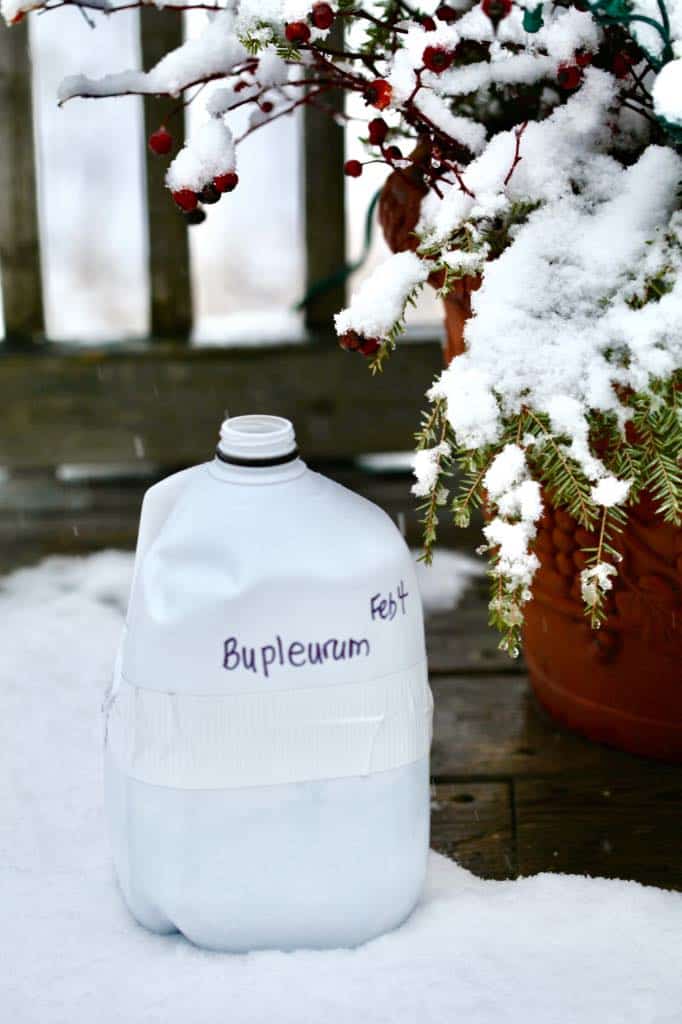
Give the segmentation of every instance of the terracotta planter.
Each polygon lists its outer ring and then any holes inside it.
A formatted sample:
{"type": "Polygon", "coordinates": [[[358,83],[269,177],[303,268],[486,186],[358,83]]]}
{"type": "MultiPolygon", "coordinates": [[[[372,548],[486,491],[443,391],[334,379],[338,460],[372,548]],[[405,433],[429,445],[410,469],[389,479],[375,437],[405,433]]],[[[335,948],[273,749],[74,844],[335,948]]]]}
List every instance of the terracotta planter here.
{"type": "Polygon", "coordinates": [[[566,512],[548,505],[538,533],[536,548],[541,564],[533,585],[533,599],[525,608],[524,649],[533,687],[540,701],[556,719],[590,737],[632,752],[670,760],[682,761],[682,530],[662,522],[648,502],[643,500],[632,512],[618,545],[623,557],[618,576],[608,597],[608,619],[599,631],[592,631],[584,617],[579,586],[579,572],[585,560],[580,547],[594,545],[594,540],[566,512]]]}
{"type": "MultiPolygon", "coordinates": [[[[646,497],[633,511],[618,544],[624,559],[607,601],[608,619],[599,631],[592,630],[585,618],[580,593],[579,574],[585,563],[581,548],[594,545],[594,539],[563,510],[552,507],[551,496],[544,495],[546,511],[538,532],[536,550],[541,563],[533,584],[533,598],[525,608],[524,651],[534,691],[542,705],[560,722],[595,740],[635,753],[666,760],[682,761],[682,530],[662,521],[646,497]]],[[[411,234],[418,219],[423,189],[417,181],[393,175],[388,179],[380,207],[380,218],[389,244],[396,251],[414,246],[411,234]]],[[[445,301],[445,362],[464,352],[463,330],[471,311],[471,294],[481,284],[479,279],[464,279],[445,301]]]]}

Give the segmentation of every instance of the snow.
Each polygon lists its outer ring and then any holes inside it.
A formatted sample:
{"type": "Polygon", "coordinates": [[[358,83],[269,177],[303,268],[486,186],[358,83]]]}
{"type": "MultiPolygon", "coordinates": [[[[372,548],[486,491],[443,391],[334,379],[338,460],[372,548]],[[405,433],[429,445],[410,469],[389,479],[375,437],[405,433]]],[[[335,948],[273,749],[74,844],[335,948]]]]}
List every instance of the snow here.
{"type": "Polygon", "coordinates": [[[446,101],[442,100],[434,91],[425,91],[417,96],[415,103],[416,107],[445,133],[465,146],[474,154],[480,153],[484,147],[486,139],[486,131],[485,126],[469,118],[453,114],[446,101]]]}
{"type": "Polygon", "coordinates": [[[496,501],[525,477],[527,473],[524,450],[517,444],[507,444],[495,458],[486,473],[484,480],[484,485],[491,500],[496,501]]]}
{"type": "Polygon", "coordinates": [[[675,125],[682,126],[682,56],[665,65],[658,74],[653,85],[652,94],[655,112],[658,116],[675,125]]]}
{"type": "Polygon", "coordinates": [[[621,504],[626,500],[631,486],[631,481],[625,481],[609,476],[601,479],[591,490],[591,496],[593,501],[598,504],[605,507],[610,507],[621,504]]]}
{"type": "Polygon", "coordinates": [[[231,10],[218,11],[199,36],[187,40],[179,47],[165,55],[149,72],[130,70],[109,74],[99,78],[77,75],[67,77],[60,87],[57,98],[61,104],[76,96],[84,95],[97,97],[136,93],[152,95],[165,94],[178,97],[182,90],[206,78],[216,78],[226,74],[240,61],[246,57],[247,53],[235,33],[235,19],[231,10]]]}
{"type": "Polygon", "coordinates": [[[401,318],[410,293],[427,278],[431,268],[427,260],[423,260],[410,251],[392,255],[372,273],[352,296],[349,306],[335,316],[336,331],[341,334],[353,329],[366,338],[383,337],[388,333],[395,322],[401,318]]]}
{"type": "Polygon", "coordinates": [[[179,936],[159,937],[146,932],[131,920],[113,883],[102,812],[99,709],[118,639],[132,564],[129,554],[105,552],[84,558],[54,558],[4,579],[0,598],[4,642],[0,645],[1,798],[0,897],[5,923],[0,933],[2,1018],[15,1024],[118,1024],[122,1021],[211,1024],[224,1018],[239,1024],[361,1021],[365,1024],[435,1024],[460,1018],[470,1024],[659,1024],[677,1020],[682,999],[682,895],[632,883],[547,874],[511,882],[483,881],[439,855],[431,854],[427,886],[418,909],[402,928],[356,950],[232,956],[201,952],[179,936]]]}
{"type": "Polygon", "coordinates": [[[510,210],[512,202],[533,198],[541,203],[513,233],[513,242],[500,257],[487,263],[482,286],[473,296],[474,316],[465,329],[466,352],[446,369],[429,396],[447,398],[448,418],[459,444],[470,449],[498,441],[505,418],[524,407],[548,414],[553,431],[566,440],[568,451],[595,485],[607,472],[589,446],[589,415],[595,410],[613,413],[622,425],[631,416],[621,389],[644,390],[682,364],[682,342],[678,327],[682,314],[682,280],[665,269],[677,264],[672,248],[679,243],[682,221],[675,210],[682,171],[682,158],[671,148],[650,145],[630,167],[624,167],[605,152],[604,126],[613,96],[613,82],[604,73],[588,68],[583,88],[544,122],[529,125],[520,140],[521,161],[507,186],[503,179],[509,167],[514,133],[499,133],[466,169],[465,181],[473,196],[452,189],[441,202],[429,196],[422,206],[422,228],[430,239],[444,238],[459,226],[510,210]],[[670,276],[670,288],[660,301],[643,305],[630,301],[646,291],[647,277],[663,272],[670,276]]]}
{"type": "Polygon", "coordinates": [[[611,563],[604,561],[600,561],[593,566],[583,569],[580,574],[581,596],[587,608],[593,608],[598,605],[602,597],[612,589],[613,579],[617,574],[617,568],[611,563]]]}
{"type": "Polygon", "coordinates": [[[435,485],[439,475],[441,458],[450,454],[450,446],[445,442],[441,442],[431,448],[419,450],[414,454],[414,473],[416,481],[412,488],[412,493],[419,497],[427,496],[435,485]]]}
{"type": "Polygon", "coordinates": [[[232,133],[221,119],[212,117],[202,124],[176,156],[169,166],[166,177],[166,183],[171,191],[186,189],[199,191],[216,176],[235,170],[235,151],[232,133]]]}

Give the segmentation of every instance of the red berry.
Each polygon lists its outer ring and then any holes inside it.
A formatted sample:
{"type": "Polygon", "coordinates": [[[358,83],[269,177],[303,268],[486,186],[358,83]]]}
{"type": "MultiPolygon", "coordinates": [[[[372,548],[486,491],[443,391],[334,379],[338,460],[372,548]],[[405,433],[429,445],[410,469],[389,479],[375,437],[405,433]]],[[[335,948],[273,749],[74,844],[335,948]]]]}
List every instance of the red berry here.
{"type": "Polygon", "coordinates": [[[348,351],[355,351],[361,348],[364,339],[356,332],[352,330],[349,330],[339,337],[339,346],[348,351]]]}
{"type": "Polygon", "coordinates": [[[363,95],[366,103],[375,107],[380,110],[385,109],[391,101],[392,91],[391,85],[385,79],[377,79],[370,83],[366,88],[363,95]]]}
{"type": "Polygon", "coordinates": [[[585,68],[591,64],[593,57],[593,55],[588,51],[580,49],[575,52],[574,59],[579,68],[585,68]]]}
{"type": "Polygon", "coordinates": [[[10,25],[14,26],[22,22],[25,16],[25,11],[20,11],[10,20],[10,25]]]}
{"type": "Polygon", "coordinates": [[[189,213],[197,207],[198,199],[197,194],[193,191],[189,189],[181,189],[172,193],[172,197],[177,205],[185,212],[189,213]]]}
{"type": "Polygon", "coordinates": [[[386,151],[386,155],[389,159],[393,160],[397,160],[402,159],[402,153],[399,147],[395,145],[389,146],[386,151]]]}
{"type": "Polygon", "coordinates": [[[356,159],[347,160],[344,166],[344,173],[350,177],[359,177],[362,173],[362,164],[356,159]]]}
{"type": "Polygon", "coordinates": [[[288,42],[294,45],[298,45],[307,43],[311,36],[310,30],[306,23],[301,21],[286,23],[285,30],[285,36],[288,42]]]}
{"type": "Polygon", "coordinates": [[[265,113],[270,113],[273,109],[274,105],[271,101],[267,100],[260,103],[260,107],[261,111],[265,113]]]}
{"type": "Polygon", "coordinates": [[[622,79],[626,78],[630,71],[632,64],[628,55],[624,52],[617,52],[614,56],[612,62],[612,70],[616,78],[622,79]]]}
{"type": "Polygon", "coordinates": [[[422,28],[426,31],[434,31],[436,28],[436,24],[433,18],[426,15],[421,17],[420,21],[422,28]]]}
{"type": "Polygon", "coordinates": [[[184,219],[188,225],[198,225],[204,222],[206,218],[206,213],[202,208],[198,207],[193,210],[184,214],[184,219]]]}
{"type": "Polygon", "coordinates": [[[452,63],[454,56],[453,52],[439,46],[427,46],[423,52],[422,59],[424,66],[430,71],[439,74],[446,70],[452,63]]]}
{"type": "Polygon", "coordinates": [[[374,354],[381,346],[380,340],[376,338],[371,338],[364,340],[360,346],[360,351],[364,356],[368,357],[374,354]]]}
{"type": "Polygon", "coordinates": [[[510,12],[512,8],[512,0],[481,0],[481,6],[484,13],[494,22],[498,22],[507,16],[510,12]]]}
{"type": "Polygon", "coordinates": [[[386,138],[388,131],[388,126],[382,118],[375,118],[369,122],[368,128],[369,136],[369,140],[372,145],[382,145],[386,138]]]}
{"type": "Polygon", "coordinates": [[[313,5],[310,17],[313,25],[317,28],[323,30],[330,28],[334,20],[335,15],[331,6],[327,3],[320,2],[313,5]]]}
{"type": "Polygon", "coordinates": [[[456,19],[457,13],[454,9],[446,4],[441,4],[435,12],[436,18],[445,23],[451,23],[456,19]]]}
{"type": "Polygon", "coordinates": [[[238,93],[249,86],[249,83],[245,80],[239,80],[234,87],[234,92],[238,93]]]}
{"type": "Polygon", "coordinates": [[[228,172],[223,174],[215,176],[213,180],[213,184],[220,193],[232,192],[237,186],[239,179],[237,173],[233,172],[228,172]]]}
{"type": "Polygon", "coordinates": [[[199,198],[202,203],[209,205],[216,203],[220,200],[221,194],[213,182],[208,182],[202,189],[199,194],[199,198]]]}
{"type": "Polygon", "coordinates": [[[150,135],[148,141],[148,145],[150,150],[157,155],[165,155],[171,151],[173,143],[173,137],[164,126],[162,126],[150,135]]]}
{"type": "Polygon", "coordinates": [[[569,64],[561,64],[558,69],[557,76],[558,83],[560,87],[566,90],[574,90],[579,86],[582,80],[582,71],[577,65],[569,64]]]}

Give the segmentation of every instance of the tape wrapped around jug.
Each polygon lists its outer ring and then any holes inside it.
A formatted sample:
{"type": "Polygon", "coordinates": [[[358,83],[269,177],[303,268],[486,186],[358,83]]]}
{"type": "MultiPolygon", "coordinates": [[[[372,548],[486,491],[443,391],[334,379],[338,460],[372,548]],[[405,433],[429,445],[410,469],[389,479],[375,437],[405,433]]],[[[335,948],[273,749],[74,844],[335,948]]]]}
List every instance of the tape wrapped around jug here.
{"type": "Polygon", "coordinates": [[[411,763],[427,756],[431,743],[433,706],[425,660],[410,668],[366,682],[297,690],[227,694],[173,694],[137,688],[122,680],[107,707],[107,743],[118,764],[129,777],[155,785],[186,789],[221,789],[367,775],[411,763]]]}

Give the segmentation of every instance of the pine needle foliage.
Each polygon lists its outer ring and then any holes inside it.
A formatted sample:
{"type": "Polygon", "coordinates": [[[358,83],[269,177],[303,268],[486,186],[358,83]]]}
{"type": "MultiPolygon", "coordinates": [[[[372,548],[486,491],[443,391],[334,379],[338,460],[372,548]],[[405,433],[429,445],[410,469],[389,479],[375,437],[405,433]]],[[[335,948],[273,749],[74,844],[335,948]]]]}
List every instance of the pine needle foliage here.
{"type": "MultiPolygon", "coordinates": [[[[445,440],[451,453],[438,455],[436,476],[432,489],[419,507],[423,533],[423,560],[430,564],[437,539],[439,520],[455,483],[454,495],[449,499],[449,514],[456,525],[463,528],[469,525],[473,512],[485,505],[489,517],[497,513],[495,505],[486,499],[484,479],[493,460],[510,441],[523,447],[532,478],[539,482],[554,506],[565,510],[597,538],[595,545],[583,548],[587,561],[586,572],[606,577],[605,586],[584,587],[585,613],[592,628],[599,628],[606,618],[605,598],[620,564],[619,536],[626,527],[630,511],[646,493],[663,521],[682,526],[682,372],[665,381],[655,382],[649,391],[634,395],[628,400],[633,414],[627,430],[623,431],[613,416],[593,415],[594,448],[609,473],[631,483],[627,499],[622,506],[599,507],[591,496],[592,486],[569,452],[569,438],[553,433],[547,416],[527,408],[506,418],[499,442],[476,449],[466,449],[458,444],[447,417],[447,403],[442,397],[434,400],[416,436],[417,450],[432,449],[445,440]]],[[[488,555],[491,586],[489,607],[491,624],[500,632],[500,647],[513,656],[518,653],[523,619],[522,606],[528,595],[499,572],[496,548],[485,545],[480,550],[488,555]]]]}

